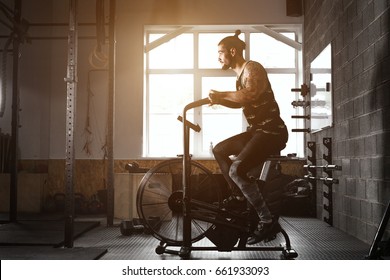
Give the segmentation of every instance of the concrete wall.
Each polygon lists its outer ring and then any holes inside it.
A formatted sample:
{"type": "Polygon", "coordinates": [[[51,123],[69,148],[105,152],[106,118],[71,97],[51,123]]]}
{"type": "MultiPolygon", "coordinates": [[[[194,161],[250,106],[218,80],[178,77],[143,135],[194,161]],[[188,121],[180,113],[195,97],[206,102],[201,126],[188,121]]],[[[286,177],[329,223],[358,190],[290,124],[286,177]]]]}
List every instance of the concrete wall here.
{"type": "MultiPolygon", "coordinates": [[[[342,172],[334,172],[340,180],[339,184],[333,184],[334,222],[335,226],[364,241],[371,242],[390,197],[390,178],[389,165],[390,161],[389,130],[390,78],[389,33],[390,26],[389,1],[385,0],[366,1],[350,0],[305,0],[304,55],[307,82],[309,78],[310,63],[328,44],[332,43],[334,127],[307,136],[309,140],[317,142],[318,165],[325,164],[321,154],[328,153],[321,141],[326,137],[332,137],[333,162],[342,166],[342,172]]],[[[323,205],[326,201],[321,193],[328,188],[319,183],[317,203],[318,216],[322,218],[328,214],[323,209],[323,205]]]]}

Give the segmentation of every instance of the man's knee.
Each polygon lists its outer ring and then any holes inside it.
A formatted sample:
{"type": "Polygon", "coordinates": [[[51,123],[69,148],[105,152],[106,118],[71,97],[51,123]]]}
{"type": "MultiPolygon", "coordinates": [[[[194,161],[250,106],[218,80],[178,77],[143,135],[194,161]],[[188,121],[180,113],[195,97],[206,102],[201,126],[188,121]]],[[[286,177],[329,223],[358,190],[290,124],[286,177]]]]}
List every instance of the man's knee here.
{"type": "Polygon", "coordinates": [[[213,154],[215,155],[215,154],[219,155],[223,154],[224,151],[220,144],[218,144],[214,146],[212,150],[213,154]]]}
{"type": "Polygon", "coordinates": [[[229,174],[230,178],[234,179],[239,177],[240,176],[239,173],[239,169],[241,165],[242,161],[238,160],[237,160],[233,162],[229,170],[229,174]]]}

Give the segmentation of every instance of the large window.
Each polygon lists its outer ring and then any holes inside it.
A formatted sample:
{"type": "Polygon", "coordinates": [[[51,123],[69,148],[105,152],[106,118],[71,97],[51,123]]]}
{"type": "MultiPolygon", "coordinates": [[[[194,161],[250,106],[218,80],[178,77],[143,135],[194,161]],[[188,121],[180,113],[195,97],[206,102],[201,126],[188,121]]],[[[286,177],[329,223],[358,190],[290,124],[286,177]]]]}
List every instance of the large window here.
{"type": "MultiPolygon", "coordinates": [[[[222,90],[235,90],[235,74],[232,70],[222,71],[218,61],[217,46],[221,39],[234,33],[235,27],[223,26],[214,27],[210,26],[176,27],[166,27],[150,26],[145,28],[145,62],[144,157],[171,157],[182,153],[182,125],[177,119],[186,104],[208,96],[209,89],[222,90]]],[[[277,100],[279,104],[282,116],[288,127],[290,136],[288,144],[282,154],[295,153],[299,156],[303,156],[303,135],[291,132],[292,128],[303,127],[303,122],[298,119],[291,119],[292,115],[302,114],[298,108],[293,108],[291,102],[299,97],[296,93],[291,93],[291,88],[299,87],[301,80],[301,51],[293,44],[300,40],[300,26],[266,27],[262,26],[260,30],[268,30],[267,34],[256,29],[256,27],[241,27],[242,33],[239,37],[246,42],[245,58],[258,61],[266,68],[277,100]]],[[[215,105],[210,107],[205,106],[189,111],[188,119],[200,125],[202,129],[200,133],[191,133],[190,152],[196,157],[211,157],[210,146],[228,137],[232,136],[245,130],[247,125],[241,109],[231,109],[221,106],[215,105]]]]}

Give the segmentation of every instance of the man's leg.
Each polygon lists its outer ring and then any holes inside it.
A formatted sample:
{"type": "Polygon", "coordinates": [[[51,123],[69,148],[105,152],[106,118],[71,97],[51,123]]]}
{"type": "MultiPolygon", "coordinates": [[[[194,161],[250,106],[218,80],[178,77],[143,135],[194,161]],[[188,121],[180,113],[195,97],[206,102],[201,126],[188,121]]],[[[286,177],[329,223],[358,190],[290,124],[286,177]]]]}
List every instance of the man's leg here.
{"type": "Polygon", "coordinates": [[[242,162],[241,160],[235,160],[231,166],[229,174],[232,179],[237,185],[247,200],[253,207],[257,214],[261,223],[272,223],[272,216],[259,189],[256,181],[252,182],[248,180],[245,180],[240,176],[238,171],[242,162]]]}
{"type": "Polygon", "coordinates": [[[247,200],[253,207],[259,218],[259,222],[257,230],[255,230],[254,235],[248,242],[250,244],[258,243],[268,237],[273,231],[275,224],[273,222],[273,218],[258,187],[257,183],[249,180],[246,175],[249,170],[247,169],[265,161],[272,151],[275,151],[283,145],[277,145],[281,140],[273,135],[258,132],[260,133],[254,133],[253,136],[231,165],[229,172],[231,178],[241,190],[247,200]]]}
{"type": "Polygon", "coordinates": [[[231,166],[233,162],[230,157],[230,156],[234,155],[238,155],[243,149],[247,143],[251,138],[251,133],[245,132],[240,134],[236,135],[218,143],[213,149],[213,153],[215,158],[218,163],[222,173],[230,189],[233,196],[242,196],[241,190],[237,186],[236,184],[229,175],[229,171],[231,166]]]}

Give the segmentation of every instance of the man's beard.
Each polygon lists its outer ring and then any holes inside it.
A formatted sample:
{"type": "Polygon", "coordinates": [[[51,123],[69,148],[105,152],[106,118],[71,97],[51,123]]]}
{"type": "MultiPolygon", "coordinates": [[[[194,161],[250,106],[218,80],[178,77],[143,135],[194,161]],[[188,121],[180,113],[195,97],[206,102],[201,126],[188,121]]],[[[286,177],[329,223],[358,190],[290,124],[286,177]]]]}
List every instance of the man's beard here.
{"type": "Polygon", "coordinates": [[[230,55],[229,59],[228,59],[225,61],[229,63],[225,64],[227,63],[223,63],[222,68],[222,70],[228,70],[234,66],[235,62],[234,58],[231,56],[230,55]]]}

